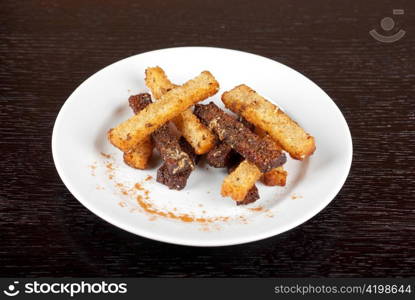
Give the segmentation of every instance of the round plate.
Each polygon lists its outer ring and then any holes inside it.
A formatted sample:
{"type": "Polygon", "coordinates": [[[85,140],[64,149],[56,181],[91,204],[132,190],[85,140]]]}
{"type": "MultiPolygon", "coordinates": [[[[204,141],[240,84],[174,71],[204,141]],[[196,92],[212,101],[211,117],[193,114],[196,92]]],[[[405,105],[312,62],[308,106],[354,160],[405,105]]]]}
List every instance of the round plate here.
{"type": "Polygon", "coordinates": [[[60,111],[54,126],[52,141],[53,158],[61,179],[74,196],[88,209],[103,219],[123,229],[141,236],[170,243],[198,246],[218,246],[244,243],[262,239],[281,233],[299,225],[317,214],[335,197],[346,180],[352,161],[352,142],[350,132],[342,113],[325,92],[304,76],[283,64],[257,55],[227,49],[200,47],[185,47],[152,51],[127,58],[106,67],[89,78],[78,87],[67,100],[60,111]],[[313,155],[304,161],[297,161],[290,158],[284,167],[288,172],[286,187],[267,187],[258,181],[257,185],[261,199],[247,206],[236,206],[234,200],[220,196],[221,184],[227,173],[224,169],[212,168],[202,161],[191,175],[185,188],[181,191],[170,190],[155,180],[160,161],[155,154],[148,170],[136,170],[124,164],[122,153],[107,141],[107,131],[133,115],[128,105],[128,96],[147,91],[144,81],[146,67],[158,65],[162,67],[173,83],[180,84],[196,76],[203,70],[209,70],[220,83],[220,92],[203,102],[213,101],[221,107],[220,95],[243,82],[279,106],[308,132],[315,137],[317,149],[313,155]]]}

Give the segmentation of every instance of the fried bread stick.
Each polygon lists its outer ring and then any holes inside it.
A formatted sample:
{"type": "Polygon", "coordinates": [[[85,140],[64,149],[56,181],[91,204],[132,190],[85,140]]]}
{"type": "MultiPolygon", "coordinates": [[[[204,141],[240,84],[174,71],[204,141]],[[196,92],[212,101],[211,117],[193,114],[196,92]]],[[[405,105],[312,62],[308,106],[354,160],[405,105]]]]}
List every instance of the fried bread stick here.
{"type": "Polygon", "coordinates": [[[243,201],[249,192],[255,185],[256,181],[260,178],[262,174],[256,165],[246,160],[244,160],[225,178],[222,184],[221,191],[221,195],[224,197],[230,196],[234,200],[238,202],[243,201]]]}
{"type": "Polygon", "coordinates": [[[232,154],[232,148],[227,144],[223,142],[219,142],[215,147],[208,152],[206,156],[206,160],[209,165],[214,167],[217,168],[223,168],[227,166],[232,154]]]}
{"type": "Polygon", "coordinates": [[[236,201],[237,206],[242,205],[246,205],[252,203],[256,201],[260,198],[257,186],[255,184],[248,192],[245,197],[242,201],[236,201]]]}
{"type": "Polygon", "coordinates": [[[275,105],[268,101],[246,85],[239,85],[230,91],[226,92],[222,95],[222,100],[226,107],[232,111],[242,116],[256,126],[264,130],[275,140],[295,159],[301,160],[311,155],[315,150],[315,143],[314,138],[303,130],[299,125],[283,112],[275,105]]]}
{"type": "Polygon", "coordinates": [[[194,165],[192,161],[187,153],[181,149],[178,139],[171,130],[168,123],[158,129],[152,134],[155,147],[159,152],[168,170],[172,174],[178,174],[191,171],[194,169],[194,165]]]}
{"type": "MultiPolygon", "coordinates": [[[[164,161],[165,168],[172,174],[178,174],[188,172],[194,169],[194,165],[193,162],[187,153],[181,149],[178,138],[175,135],[171,130],[169,123],[165,123],[158,129],[151,134],[156,148],[159,151],[160,155],[164,161]]],[[[150,94],[141,94],[141,97],[130,98],[130,105],[136,114],[138,113],[152,103],[150,94]]]]}
{"type": "Polygon", "coordinates": [[[189,171],[183,173],[177,174],[171,174],[167,168],[167,166],[164,162],[157,171],[157,174],[156,181],[164,185],[165,185],[170,189],[178,190],[182,190],[186,185],[187,184],[187,180],[191,172],[189,171]]]}
{"type": "Polygon", "coordinates": [[[188,154],[194,165],[196,165],[198,164],[200,159],[200,155],[196,154],[193,148],[187,140],[182,136],[181,136],[179,140],[179,143],[182,150],[188,154]]]}
{"type": "MultiPolygon", "coordinates": [[[[269,171],[264,173],[261,177],[261,182],[264,184],[268,186],[285,186],[288,173],[287,172],[282,165],[278,167],[273,169],[269,171]]],[[[277,147],[281,148],[266,132],[261,129],[255,126],[254,131],[254,132],[264,139],[272,140],[275,144],[276,143],[276,147],[277,147]]]]}
{"type": "Polygon", "coordinates": [[[204,124],[216,134],[220,140],[225,142],[246,159],[257,166],[260,172],[266,172],[285,163],[286,159],[285,154],[274,147],[274,144],[266,140],[262,139],[247,128],[240,122],[227,114],[212,102],[207,105],[195,105],[195,114],[201,119],[204,124]]]}
{"type": "MultiPolygon", "coordinates": [[[[190,144],[193,147],[196,154],[206,154],[215,144],[215,137],[200,121],[192,112],[189,108],[176,117],[172,120],[176,127],[190,144]]],[[[170,81],[162,68],[158,67],[152,67],[145,70],[146,76],[145,81],[147,86],[151,91],[156,100],[160,99],[167,92],[177,87],[177,86],[170,81]]]]}
{"type": "MultiPolygon", "coordinates": [[[[246,195],[242,201],[236,201],[237,206],[241,205],[245,205],[254,202],[260,198],[257,186],[254,184],[248,191],[246,195]]],[[[232,173],[238,166],[241,162],[243,159],[239,154],[233,151],[232,150],[231,155],[231,156],[228,163],[228,174],[232,173]]]]}
{"type": "MultiPolygon", "coordinates": [[[[273,169],[269,171],[264,173],[261,177],[261,182],[268,186],[285,186],[286,182],[287,172],[282,165],[278,167],[273,169]]],[[[276,144],[275,147],[280,148],[279,144],[272,139],[265,131],[255,126],[244,118],[240,116],[239,120],[248,128],[262,138],[265,138],[276,144]]]]}
{"type": "Polygon", "coordinates": [[[135,146],[140,143],[149,135],[162,126],[163,124],[177,116],[194,104],[211,96],[217,92],[219,84],[210,72],[205,71],[193,79],[183,85],[171,90],[162,96],[159,101],[151,104],[134,116],[118,125],[117,127],[109,130],[108,135],[109,140],[113,145],[126,152],[130,150],[135,146]]]}
{"type": "Polygon", "coordinates": [[[124,162],[128,165],[133,168],[145,170],[148,166],[148,163],[152,155],[153,151],[153,144],[151,138],[146,138],[142,143],[138,145],[129,152],[124,152],[123,157],[124,162]]]}
{"type": "Polygon", "coordinates": [[[262,183],[268,186],[285,186],[286,184],[287,174],[288,174],[286,170],[281,166],[276,168],[275,168],[270,171],[267,172],[262,175],[261,180],[262,183]]]}
{"type": "MultiPolygon", "coordinates": [[[[191,173],[191,170],[178,174],[171,174],[168,169],[165,162],[157,171],[157,176],[156,180],[160,183],[165,185],[171,189],[181,190],[187,185],[187,180],[191,173]]],[[[189,156],[192,160],[193,164],[197,164],[198,156],[194,152],[192,147],[182,136],[179,142],[181,147],[189,156]]]]}
{"type": "MultiPolygon", "coordinates": [[[[125,152],[123,155],[124,162],[131,167],[139,169],[143,169],[147,168],[150,159],[152,155],[153,149],[153,143],[151,137],[146,137],[144,141],[135,147],[129,152],[125,152]]],[[[143,97],[147,97],[146,94],[140,94],[138,95],[130,96],[129,103],[133,102],[137,102],[139,100],[133,100],[133,98],[143,97]]]]}

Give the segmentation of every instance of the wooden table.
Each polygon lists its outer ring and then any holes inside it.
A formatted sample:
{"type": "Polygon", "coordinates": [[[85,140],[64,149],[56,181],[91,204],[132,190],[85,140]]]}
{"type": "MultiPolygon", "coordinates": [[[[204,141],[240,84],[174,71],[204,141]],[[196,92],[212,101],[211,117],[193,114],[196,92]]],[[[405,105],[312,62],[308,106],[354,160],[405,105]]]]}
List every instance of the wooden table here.
{"type": "Polygon", "coordinates": [[[233,277],[384,276],[415,276],[415,103],[414,99],[415,67],[415,1],[327,1],[203,1],[60,1],[44,0],[40,1],[2,1],[0,8],[0,51],[1,141],[0,178],[0,276],[111,276],[164,277],[233,277]],[[354,147],[353,165],[347,182],[333,202],[310,221],[286,233],[258,242],[231,247],[209,248],[184,247],[156,242],[127,233],[98,218],[81,205],[68,191],[58,176],[51,156],[51,137],[54,121],[61,106],[74,89],[88,77],[105,66],[128,56],[161,48],[194,45],[224,47],[255,53],[274,59],[303,73],[326,91],[341,109],[351,129],[354,147]],[[392,16],[398,28],[406,29],[407,35],[398,42],[387,44],[376,41],[367,33],[374,28],[381,32],[379,21],[386,16],[392,16]],[[392,15],[392,9],[405,9],[404,15],[392,15]]]}

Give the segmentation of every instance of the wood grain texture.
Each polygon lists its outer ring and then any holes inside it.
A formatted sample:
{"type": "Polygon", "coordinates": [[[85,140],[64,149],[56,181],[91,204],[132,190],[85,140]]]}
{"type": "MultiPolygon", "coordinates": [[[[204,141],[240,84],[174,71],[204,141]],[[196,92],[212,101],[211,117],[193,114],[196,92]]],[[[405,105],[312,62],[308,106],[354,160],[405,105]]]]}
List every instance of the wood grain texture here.
{"type": "Polygon", "coordinates": [[[415,5],[414,1],[332,1],[326,0],[304,1],[159,1],[42,1],[2,1],[0,8],[0,121],[1,152],[0,169],[0,276],[127,276],[150,277],[219,277],[396,276],[415,276],[415,99],[415,5]],[[237,246],[217,248],[191,248],[159,243],[127,233],[112,226],[92,214],[73,197],[59,179],[52,160],[50,143],[53,124],[59,110],[67,97],[85,79],[103,67],[125,57],[154,49],[191,45],[201,45],[231,48],[259,54],[274,59],[298,70],[314,81],[329,94],[343,112],[352,132],[354,147],[353,165],[347,182],[334,201],[313,219],[286,233],[258,242],[237,246]],[[379,28],[379,21],[386,16],[390,16],[393,8],[405,8],[405,16],[395,18],[408,33],[402,40],[393,44],[382,44],[372,39],[368,33],[371,28],[379,28]]]}

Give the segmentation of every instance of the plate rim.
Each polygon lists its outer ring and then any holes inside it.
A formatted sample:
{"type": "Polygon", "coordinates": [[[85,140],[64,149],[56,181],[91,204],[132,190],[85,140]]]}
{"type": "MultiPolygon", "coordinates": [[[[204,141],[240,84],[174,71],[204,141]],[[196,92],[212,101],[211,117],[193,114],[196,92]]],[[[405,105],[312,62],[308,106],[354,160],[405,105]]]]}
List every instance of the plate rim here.
{"type": "Polygon", "coordinates": [[[214,247],[229,246],[250,243],[276,236],[280,234],[295,228],[308,221],[322,211],[333,201],[344,185],[349,175],[353,159],[353,142],[351,133],[346,119],[340,109],[328,94],[314,82],[302,73],[282,63],[267,57],[257,54],[239,50],[227,48],[202,46],[186,46],[184,47],[174,47],[158,49],[135,54],[114,62],[98,70],[80,83],[65,100],[56,117],[53,127],[51,141],[52,155],[54,164],[58,174],[64,185],[75,198],[85,207],[94,214],[103,220],[121,229],[136,235],[160,242],[178,245],[201,247],[214,247]],[[337,187],[335,188],[320,201],[316,208],[307,212],[302,218],[298,218],[279,227],[255,234],[255,237],[249,236],[247,238],[241,237],[224,240],[198,240],[194,239],[190,240],[186,239],[171,237],[149,232],[120,221],[104,211],[93,205],[90,205],[72,184],[65,174],[57,156],[56,133],[61,122],[63,113],[68,105],[68,101],[79,88],[84,85],[95,76],[113,65],[136,56],[164,51],[181,50],[183,49],[194,50],[213,50],[233,52],[237,52],[244,55],[251,55],[261,59],[267,60],[271,63],[276,63],[295,72],[309,82],[327,96],[333,106],[339,112],[346,134],[349,141],[348,146],[347,168],[337,187]]]}

